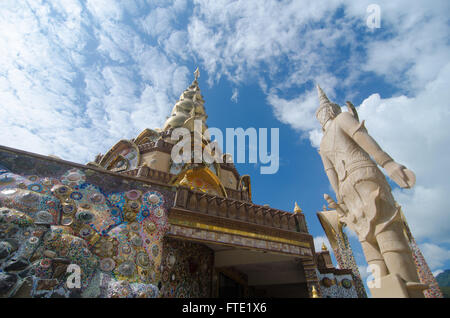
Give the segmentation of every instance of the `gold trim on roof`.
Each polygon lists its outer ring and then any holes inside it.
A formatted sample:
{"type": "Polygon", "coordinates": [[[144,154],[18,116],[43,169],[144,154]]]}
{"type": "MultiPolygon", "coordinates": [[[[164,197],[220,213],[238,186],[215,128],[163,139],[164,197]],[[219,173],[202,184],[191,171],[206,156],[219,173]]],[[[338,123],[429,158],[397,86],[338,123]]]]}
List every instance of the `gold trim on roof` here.
{"type": "Polygon", "coordinates": [[[240,230],[236,230],[203,223],[197,222],[192,222],[184,220],[174,219],[169,219],[169,223],[176,225],[185,226],[200,229],[223,233],[242,236],[258,239],[276,242],[294,245],[303,247],[310,248],[310,244],[306,242],[301,242],[273,236],[259,234],[240,230]]]}

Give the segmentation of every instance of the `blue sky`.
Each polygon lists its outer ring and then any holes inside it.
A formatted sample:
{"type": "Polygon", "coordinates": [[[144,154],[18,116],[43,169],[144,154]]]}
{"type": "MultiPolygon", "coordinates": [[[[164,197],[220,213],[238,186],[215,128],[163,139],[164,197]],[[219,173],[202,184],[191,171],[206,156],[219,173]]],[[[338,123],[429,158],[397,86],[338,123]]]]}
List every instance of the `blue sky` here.
{"type": "MultiPolygon", "coordinates": [[[[161,127],[181,93],[193,79],[193,72],[198,65],[201,73],[199,81],[205,100],[209,127],[280,128],[280,169],[276,175],[260,175],[258,165],[238,164],[239,173],[251,175],[254,202],[292,211],[296,200],[306,213],[309,228],[319,247],[325,238],[315,214],[324,204],[323,193],[332,193],[317,152],[321,129],[313,115],[318,103],[314,84],[319,83],[331,99],[343,106],[348,99],[356,106],[370,133],[393,158],[417,173],[417,184],[413,190],[403,190],[393,185],[395,198],[402,205],[413,232],[434,273],[450,267],[450,226],[447,200],[450,184],[448,164],[450,160],[449,99],[450,61],[448,1],[376,1],[381,10],[381,29],[367,28],[367,8],[373,1],[326,0],[322,1],[205,1],[129,1],[97,0],[26,1],[2,0],[0,4],[0,144],[46,155],[51,154],[80,163],[91,161],[98,152],[104,153],[120,139],[136,137],[143,129],[161,127]]],[[[364,271],[365,262],[355,236],[350,236],[358,262],[364,271]]]]}

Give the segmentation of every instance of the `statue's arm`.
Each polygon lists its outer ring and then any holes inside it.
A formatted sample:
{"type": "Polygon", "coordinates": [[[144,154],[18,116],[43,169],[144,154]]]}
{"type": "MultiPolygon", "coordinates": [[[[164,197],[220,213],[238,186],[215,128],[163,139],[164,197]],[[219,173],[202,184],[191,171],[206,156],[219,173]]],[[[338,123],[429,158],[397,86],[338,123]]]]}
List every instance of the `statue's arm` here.
{"type": "Polygon", "coordinates": [[[405,174],[406,167],[397,163],[385,152],[382,149],[374,139],[369,135],[367,130],[364,125],[364,121],[358,122],[350,113],[344,112],[337,117],[339,126],[343,129],[348,136],[349,136],[363,149],[374,159],[376,163],[385,169],[392,180],[393,179],[400,187],[407,188],[411,186],[408,182],[412,183],[405,174]]]}
{"type": "Polygon", "coordinates": [[[324,168],[331,185],[339,201],[339,195],[338,188],[339,190],[338,183],[338,179],[337,174],[331,162],[326,156],[326,155],[319,152],[320,156],[321,156],[324,168]]]}
{"type": "Polygon", "coordinates": [[[394,160],[385,152],[381,148],[375,140],[369,135],[367,130],[364,125],[364,121],[358,122],[351,114],[347,112],[342,112],[338,117],[338,124],[344,131],[348,135],[375,160],[377,164],[383,167],[387,163],[394,160]]]}

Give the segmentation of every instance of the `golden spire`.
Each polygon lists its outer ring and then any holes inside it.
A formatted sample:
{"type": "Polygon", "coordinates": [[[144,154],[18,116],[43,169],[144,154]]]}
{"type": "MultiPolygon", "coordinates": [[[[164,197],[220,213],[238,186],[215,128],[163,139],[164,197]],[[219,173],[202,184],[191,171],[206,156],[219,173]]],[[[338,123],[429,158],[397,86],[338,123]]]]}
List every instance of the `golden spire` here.
{"type": "Polygon", "coordinates": [[[207,117],[204,105],[205,102],[201,94],[197,79],[199,78],[200,74],[198,66],[194,73],[195,79],[181,95],[179,99],[175,104],[170,115],[167,119],[162,130],[167,130],[171,128],[185,127],[193,130],[195,120],[201,120],[203,125],[204,131],[207,127],[206,122],[207,117]]]}
{"type": "Polygon", "coordinates": [[[313,285],[312,288],[312,298],[319,298],[318,292],[317,291],[315,287],[315,285],[313,285]]]}
{"type": "Polygon", "coordinates": [[[297,202],[295,202],[294,212],[295,214],[300,213],[302,213],[302,209],[299,207],[297,202]]]}
{"type": "Polygon", "coordinates": [[[200,76],[199,68],[197,67],[195,71],[194,70],[195,81],[197,81],[197,80],[200,76]]]}
{"type": "Polygon", "coordinates": [[[328,251],[328,250],[324,242],[322,244],[321,250],[322,248],[322,251],[328,251]]]}

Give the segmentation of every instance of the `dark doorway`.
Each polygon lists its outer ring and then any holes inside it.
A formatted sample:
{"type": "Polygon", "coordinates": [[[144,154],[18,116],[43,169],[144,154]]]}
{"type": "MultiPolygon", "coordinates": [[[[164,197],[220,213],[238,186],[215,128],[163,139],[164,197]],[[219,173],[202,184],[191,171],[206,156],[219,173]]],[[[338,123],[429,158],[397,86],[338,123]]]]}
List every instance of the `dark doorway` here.
{"type": "Polygon", "coordinates": [[[232,297],[243,297],[244,295],[244,287],[240,284],[235,281],[222,273],[219,273],[219,298],[232,297]]]}

